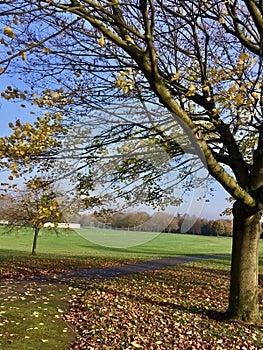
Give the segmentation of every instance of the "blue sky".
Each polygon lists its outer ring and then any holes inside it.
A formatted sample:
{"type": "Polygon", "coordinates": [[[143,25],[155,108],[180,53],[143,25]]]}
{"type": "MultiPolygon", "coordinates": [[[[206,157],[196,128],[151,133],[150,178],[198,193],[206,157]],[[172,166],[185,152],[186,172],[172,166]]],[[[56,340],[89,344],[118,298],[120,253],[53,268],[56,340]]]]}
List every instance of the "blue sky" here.
{"type": "Polygon", "coordinates": [[[33,121],[34,117],[33,116],[29,114],[29,108],[22,108],[19,103],[17,104],[11,102],[5,101],[1,96],[0,101],[0,113],[1,123],[0,132],[0,136],[4,136],[8,133],[10,133],[9,122],[13,122],[19,119],[23,122],[28,121],[33,121]]]}
{"type": "MultiPolygon", "coordinates": [[[[231,203],[230,203],[224,199],[229,198],[229,195],[224,189],[221,185],[215,182],[214,186],[213,186],[215,190],[213,193],[213,197],[212,197],[208,195],[207,198],[210,201],[205,203],[203,211],[201,217],[205,217],[211,219],[223,218],[219,216],[226,208],[231,207],[231,203]]],[[[233,218],[230,216],[223,217],[227,219],[229,219],[233,218]]]]}
{"type": "MultiPolygon", "coordinates": [[[[4,100],[0,95],[0,117],[1,119],[0,136],[3,136],[10,132],[8,125],[9,122],[13,122],[17,119],[19,119],[23,122],[27,121],[31,122],[34,120],[34,116],[30,114],[30,110],[32,110],[32,106],[28,105],[27,108],[23,108],[20,106],[20,102],[13,102],[4,100]]],[[[212,187],[216,190],[213,192],[213,196],[207,194],[207,202],[204,202],[203,211],[197,207],[199,213],[201,210],[200,216],[201,218],[215,219],[220,218],[220,214],[224,211],[225,208],[229,207],[229,203],[224,199],[228,197],[227,193],[220,185],[215,182],[212,187]]],[[[0,91],[2,92],[8,85],[12,86],[17,85],[15,86],[23,87],[22,83],[16,79],[12,77],[5,76],[5,77],[2,76],[0,80],[0,91]]],[[[0,180],[4,181],[6,176],[3,172],[0,175],[0,180]]],[[[187,208],[188,203],[186,203],[187,208]]],[[[200,205],[203,205],[201,202],[200,205]]]]}
{"type": "MultiPolygon", "coordinates": [[[[23,108],[20,106],[21,102],[14,102],[5,100],[1,95],[0,97],[0,117],[1,119],[0,136],[6,135],[6,133],[10,132],[9,125],[8,127],[9,122],[13,122],[18,119],[22,121],[34,121],[34,116],[30,114],[30,110],[32,110],[31,106],[26,107],[28,108],[23,108]]],[[[18,87],[26,89],[26,86],[19,80],[13,77],[6,75],[2,75],[0,78],[0,92],[2,92],[8,87],[6,86],[18,87]]]]}

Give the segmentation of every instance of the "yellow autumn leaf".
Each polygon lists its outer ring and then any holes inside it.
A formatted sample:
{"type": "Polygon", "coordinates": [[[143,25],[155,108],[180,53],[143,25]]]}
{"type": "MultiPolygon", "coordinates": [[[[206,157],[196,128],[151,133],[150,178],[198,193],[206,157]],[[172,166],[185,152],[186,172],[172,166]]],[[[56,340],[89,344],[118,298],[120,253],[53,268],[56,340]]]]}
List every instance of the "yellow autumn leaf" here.
{"type": "Polygon", "coordinates": [[[105,43],[104,35],[102,33],[102,35],[98,41],[99,45],[102,47],[104,47],[105,43]]]}
{"type": "Polygon", "coordinates": [[[47,343],[48,341],[48,339],[41,339],[42,343],[47,343]]]}
{"type": "Polygon", "coordinates": [[[190,85],[188,92],[184,95],[187,97],[194,96],[196,91],[196,86],[192,84],[193,85],[190,85]]]}
{"type": "Polygon", "coordinates": [[[219,110],[217,108],[213,108],[212,110],[212,114],[215,115],[219,113],[219,110]]]}
{"type": "Polygon", "coordinates": [[[243,101],[243,98],[241,93],[239,93],[235,96],[237,97],[235,98],[237,106],[238,106],[242,105],[243,101]]]}
{"type": "Polygon", "coordinates": [[[46,53],[50,53],[52,51],[48,48],[44,47],[42,48],[42,52],[46,53]]]}
{"type": "Polygon", "coordinates": [[[21,54],[20,54],[22,58],[23,61],[26,61],[26,53],[25,52],[21,52],[21,54]]]}
{"type": "Polygon", "coordinates": [[[16,129],[15,128],[14,135],[17,139],[20,135],[20,130],[16,129]]]}
{"type": "Polygon", "coordinates": [[[253,92],[252,93],[253,98],[258,99],[259,99],[260,95],[256,92],[255,91],[253,92]]]}
{"type": "Polygon", "coordinates": [[[14,34],[11,27],[7,26],[5,27],[4,28],[4,34],[7,35],[7,36],[12,38],[12,39],[16,37],[16,36],[15,32],[14,34]]]}
{"type": "Polygon", "coordinates": [[[179,69],[178,72],[172,77],[171,81],[174,81],[179,79],[180,77],[181,72],[179,69]]]}
{"type": "Polygon", "coordinates": [[[239,91],[247,92],[246,91],[246,87],[242,85],[241,87],[240,85],[239,91]]]}
{"type": "Polygon", "coordinates": [[[241,53],[240,56],[240,60],[245,60],[249,58],[251,56],[247,53],[241,53]]]}
{"type": "Polygon", "coordinates": [[[135,341],[134,340],[131,344],[134,348],[139,348],[137,349],[142,348],[144,347],[142,346],[135,341]]]}
{"type": "Polygon", "coordinates": [[[210,90],[209,86],[204,86],[203,89],[203,91],[209,92],[210,90]]]}
{"type": "Polygon", "coordinates": [[[234,82],[231,87],[230,87],[228,91],[231,92],[236,92],[236,85],[234,82]]]}
{"type": "Polygon", "coordinates": [[[4,199],[8,199],[8,195],[5,195],[1,194],[1,198],[4,199]]]}

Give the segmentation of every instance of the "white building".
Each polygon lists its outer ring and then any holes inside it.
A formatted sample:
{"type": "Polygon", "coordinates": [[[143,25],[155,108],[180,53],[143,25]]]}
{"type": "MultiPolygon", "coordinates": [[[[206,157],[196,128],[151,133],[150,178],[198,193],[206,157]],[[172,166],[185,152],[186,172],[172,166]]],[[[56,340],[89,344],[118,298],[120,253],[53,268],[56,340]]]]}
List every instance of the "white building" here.
{"type": "Polygon", "coordinates": [[[54,227],[58,228],[71,229],[69,228],[73,229],[77,229],[80,228],[80,224],[76,223],[56,223],[56,224],[49,222],[48,222],[44,224],[44,227],[50,227],[54,228],[54,227]]]}

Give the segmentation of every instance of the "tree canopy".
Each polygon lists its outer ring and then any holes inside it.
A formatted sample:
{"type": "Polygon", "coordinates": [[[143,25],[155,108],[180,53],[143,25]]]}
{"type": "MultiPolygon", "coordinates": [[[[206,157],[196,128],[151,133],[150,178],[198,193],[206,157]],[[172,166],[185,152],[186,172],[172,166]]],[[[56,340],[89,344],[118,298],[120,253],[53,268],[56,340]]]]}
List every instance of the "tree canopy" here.
{"type": "MultiPolygon", "coordinates": [[[[28,83],[34,84],[34,93],[20,92],[9,88],[2,94],[6,98],[31,98],[33,103],[48,109],[54,108],[63,109],[63,116],[78,119],[88,112],[89,108],[106,110],[112,117],[111,121],[116,124],[116,118],[107,109],[110,102],[112,107],[118,105],[118,101],[161,104],[185,123],[198,138],[198,143],[204,153],[210,174],[219,181],[232,196],[252,207],[257,203],[249,192],[262,186],[261,172],[257,170],[262,167],[260,155],[262,151],[261,131],[262,87],[261,55],[262,45],[262,19],[260,5],[253,1],[224,2],[200,2],[140,1],[136,2],[78,1],[63,2],[57,1],[42,2],[24,1],[13,1],[3,7],[2,15],[5,23],[3,28],[1,69],[4,73],[10,68],[30,73],[28,83]],[[52,81],[52,89],[42,89],[40,97],[35,90],[35,86],[46,85],[52,81]],[[224,163],[232,172],[227,172],[224,163]]],[[[113,136],[123,130],[124,138],[135,133],[133,128],[140,122],[133,117],[121,121],[125,126],[109,129],[113,136]]],[[[142,123],[148,129],[160,121],[155,117],[142,123]]],[[[94,124],[110,118],[96,115],[94,124]]]]}
{"type": "MultiPolygon", "coordinates": [[[[27,1],[14,0],[2,5],[1,17],[3,32],[1,40],[1,58],[0,65],[2,74],[14,73],[21,74],[33,91],[20,91],[10,86],[2,93],[5,99],[27,99],[48,113],[44,119],[56,116],[62,124],[85,122],[85,132],[77,135],[76,141],[79,162],[76,166],[80,190],[85,191],[88,206],[90,194],[101,177],[93,178],[97,174],[106,174],[112,184],[121,183],[120,193],[130,201],[128,185],[137,181],[139,175],[147,189],[147,198],[158,201],[162,194],[162,184],[159,180],[161,164],[151,167],[152,161],[148,161],[129,151],[139,144],[139,154],[152,153],[152,144],[160,146],[180,172],[172,186],[194,174],[191,166],[197,155],[207,167],[209,174],[222,185],[236,201],[234,208],[234,236],[229,315],[244,319],[254,319],[258,317],[257,289],[257,250],[260,231],[259,218],[263,205],[263,85],[262,78],[263,36],[262,1],[251,0],[187,1],[154,0],[120,1],[67,0],[27,1]],[[113,150],[122,156],[124,140],[129,140],[128,157],[119,157],[111,171],[107,159],[113,158],[113,150]],[[80,171],[87,164],[90,169],[84,173],[80,171]],[[191,155],[185,160],[185,154],[191,155]]],[[[19,127],[14,129],[14,147],[20,140],[19,127]]],[[[8,151],[4,156],[12,163],[16,153],[8,151]]],[[[168,162],[163,162],[164,173],[172,170],[168,162]]],[[[1,148],[5,149],[8,139],[1,140],[1,148]]],[[[191,177],[194,181],[186,183],[186,188],[193,184],[196,178],[191,177]]],[[[100,198],[93,198],[93,203],[100,204],[100,198]]],[[[33,147],[29,156],[35,157],[33,147]]]]}

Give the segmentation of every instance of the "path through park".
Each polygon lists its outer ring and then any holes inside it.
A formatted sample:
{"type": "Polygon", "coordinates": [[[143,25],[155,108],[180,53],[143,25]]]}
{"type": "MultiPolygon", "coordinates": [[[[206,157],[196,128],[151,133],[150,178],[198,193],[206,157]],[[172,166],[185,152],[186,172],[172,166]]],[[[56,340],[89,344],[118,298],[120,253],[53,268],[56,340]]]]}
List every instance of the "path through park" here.
{"type": "Polygon", "coordinates": [[[43,280],[58,281],[65,284],[67,280],[81,279],[82,281],[84,277],[91,278],[99,278],[101,279],[114,278],[140,273],[157,270],[199,260],[211,259],[220,258],[226,258],[231,256],[229,255],[200,255],[198,256],[188,256],[166,257],[152,260],[142,261],[137,262],[132,264],[125,264],[120,266],[116,266],[99,268],[78,269],[71,271],[57,274],[54,279],[51,275],[50,277],[44,276],[36,276],[32,278],[35,280],[43,280]]]}
{"type": "MultiPolygon", "coordinates": [[[[22,301],[25,306],[31,303],[38,305],[38,303],[55,305],[61,317],[66,314],[70,306],[70,300],[71,296],[81,295],[89,288],[101,281],[139,273],[154,271],[182,264],[199,260],[230,257],[228,255],[203,255],[198,256],[188,256],[168,257],[146,261],[141,261],[131,264],[100,268],[83,268],[56,274],[52,273],[47,275],[35,275],[31,277],[26,277],[22,279],[16,279],[0,280],[0,301],[3,308],[0,312],[5,312],[5,304],[12,308],[16,308],[17,303],[22,301]]],[[[66,322],[68,329],[68,339],[69,343],[74,341],[76,334],[70,323],[66,322]]]]}
{"type": "Polygon", "coordinates": [[[141,261],[131,264],[126,264],[117,266],[98,268],[83,268],[61,273],[45,275],[35,275],[29,278],[14,280],[16,279],[0,281],[0,300],[14,300],[17,298],[21,298],[21,294],[25,296],[25,290],[31,290],[31,294],[35,296],[35,297],[48,292],[48,289],[54,289],[54,285],[58,285],[61,287],[64,285],[79,288],[84,291],[92,282],[105,279],[114,278],[140,273],[157,270],[199,260],[221,258],[229,257],[231,255],[201,255],[197,256],[187,256],[167,257],[151,260],[141,261]]]}

